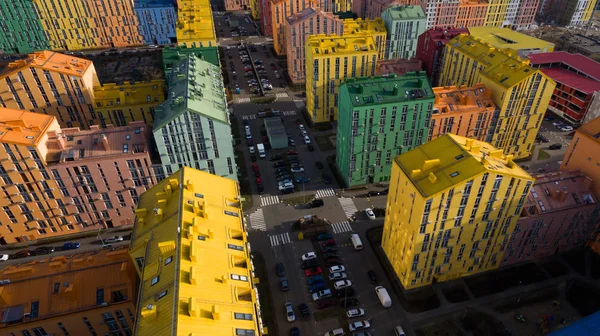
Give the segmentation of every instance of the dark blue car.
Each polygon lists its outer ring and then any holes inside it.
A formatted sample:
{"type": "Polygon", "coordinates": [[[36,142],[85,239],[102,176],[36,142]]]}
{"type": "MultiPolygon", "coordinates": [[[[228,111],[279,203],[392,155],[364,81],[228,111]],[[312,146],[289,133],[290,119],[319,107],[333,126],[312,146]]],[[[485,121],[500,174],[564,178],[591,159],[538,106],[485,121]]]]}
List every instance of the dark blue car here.
{"type": "Polygon", "coordinates": [[[317,292],[317,291],[325,289],[325,283],[321,282],[320,283],[316,283],[312,285],[309,286],[309,291],[312,293],[317,292]]]}
{"type": "Polygon", "coordinates": [[[80,243],[74,242],[68,242],[70,243],[65,243],[63,246],[63,250],[69,250],[76,249],[80,247],[80,243]]]}

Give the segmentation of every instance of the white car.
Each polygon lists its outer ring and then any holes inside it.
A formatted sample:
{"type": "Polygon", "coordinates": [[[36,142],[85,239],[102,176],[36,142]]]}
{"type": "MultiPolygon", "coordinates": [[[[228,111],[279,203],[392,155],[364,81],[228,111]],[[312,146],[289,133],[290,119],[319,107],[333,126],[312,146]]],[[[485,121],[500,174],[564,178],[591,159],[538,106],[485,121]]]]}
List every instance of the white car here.
{"type": "Polygon", "coordinates": [[[347,274],[344,272],[334,272],[336,273],[331,273],[329,276],[329,280],[340,280],[345,279],[347,278],[347,274]]]}
{"type": "Polygon", "coordinates": [[[304,125],[303,124],[299,124],[298,127],[302,132],[304,129],[304,125]]]}
{"type": "Polygon", "coordinates": [[[323,298],[331,297],[332,295],[331,290],[329,289],[323,289],[325,290],[321,290],[313,294],[312,299],[313,297],[313,301],[316,301],[323,298]]]}
{"type": "Polygon", "coordinates": [[[343,272],[345,271],[345,267],[342,265],[337,265],[329,268],[329,271],[330,273],[343,272]]]}
{"type": "Polygon", "coordinates": [[[365,314],[365,310],[363,309],[351,309],[347,311],[346,314],[348,318],[354,318],[362,316],[366,315],[365,314]]]}
{"type": "Polygon", "coordinates": [[[295,173],[299,173],[304,172],[304,168],[302,167],[296,166],[291,168],[291,172],[295,173]]]}
{"type": "Polygon", "coordinates": [[[7,254],[0,254],[0,261],[5,261],[9,259],[9,255],[7,254]]]}
{"type": "Polygon", "coordinates": [[[311,142],[310,138],[308,136],[304,136],[304,140],[305,144],[310,144],[311,142]]]}
{"type": "Polygon", "coordinates": [[[295,320],[295,315],[291,302],[286,302],[285,305],[286,313],[288,322],[294,322],[295,320]]]}
{"type": "Polygon", "coordinates": [[[350,287],[352,286],[352,282],[349,280],[342,280],[334,283],[334,288],[337,290],[345,288],[350,287]]]}
{"type": "Polygon", "coordinates": [[[254,146],[250,146],[249,149],[250,154],[254,154],[255,152],[255,148],[254,146]]]}
{"type": "Polygon", "coordinates": [[[369,219],[376,219],[376,217],[372,209],[370,208],[366,208],[365,211],[365,213],[369,219]]]}
{"type": "Polygon", "coordinates": [[[349,324],[349,327],[350,331],[354,331],[363,329],[367,329],[370,328],[370,324],[369,322],[365,320],[366,321],[360,321],[349,324]]]}
{"type": "Polygon", "coordinates": [[[564,126],[559,129],[564,132],[568,132],[573,131],[573,127],[571,126],[570,126],[566,125],[568,126],[564,126]]]}
{"type": "Polygon", "coordinates": [[[302,261],[310,260],[311,259],[315,259],[316,257],[316,256],[315,252],[309,252],[303,255],[302,256],[302,261]]]}
{"type": "Polygon", "coordinates": [[[105,243],[114,243],[123,241],[123,237],[121,236],[112,236],[114,237],[110,237],[104,240],[105,243]]]}
{"type": "Polygon", "coordinates": [[[397,336],[406,336],[406,335],[402,327],[400,326],[396,326],[394,329],[394,335],[397,336]]]}

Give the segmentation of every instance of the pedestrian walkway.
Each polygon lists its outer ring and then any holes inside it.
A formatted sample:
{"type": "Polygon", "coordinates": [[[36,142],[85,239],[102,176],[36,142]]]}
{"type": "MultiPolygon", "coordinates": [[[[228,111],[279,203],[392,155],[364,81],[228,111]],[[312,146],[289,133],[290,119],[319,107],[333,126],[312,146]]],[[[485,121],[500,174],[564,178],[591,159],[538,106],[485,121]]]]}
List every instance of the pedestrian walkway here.
{"type": "Polygon", "coordinates": [[[262,207],[258,209],[251,214],[249,215],[250,227],[255,230],[261,231],[265,231],[267,230],[262,207]]]}
{"type": "Polygon", "coordinates": [[[271,246],[273,247],[277,246],[291,243],[291,239],[290,238],[289,233],[285,233],[281,234],[271,235],[269,237],[271,246]]]}
{"type": "Polygon", "coordinates": [[[238,104],[244,103],[248,103],[250,102],[250,98],[248,97],[239,97],[235,99],[238,104]]]}
{"type": "Polygon", "coordinates": [[[260,196],[261,202],[261,207],[264,206],[272,205],[280,203],[280,201],[279,196],[260,196]]]}
{"type": "Polygon", "coordinates": [[[333,233],[336,234],[346,232],[351,232],[352,230],[351,224],[347,221],[345,221],[341,222],[332,224],[331,225],[333,229],[333,233]]]}
{"type": "Polygon", "coordinates": [[[340,204],[342,207],[348,219],[349,218],[350,218],[358,211],[352,199],[350,198],[340,197],[339,200],[340,204]]]}
{"type": "Polygon", "coordinates": [[[292,111],[283,111],[283,115],[286,116],[294,116],[296,115],[296,111],[294,110],[292,111]]]}
{"type": "Polygon", "coordinates": [[[252,114],[250,115],[243,115],[242,118],[244,120],[252,120],[256,119],[256,114],[252,114]]]}
{"type": "Polygon", "coordinates": [[[316,196],[314,197],[318,199],[330,196],[336,196],[335,190],[332,188],[328,188],[324,189],[321,189],[316,191],[316,196]]]}
{"type": "Polygon", "coordinates": [[[282,92],[284,93],[277,93],[276,96],[278,98],[287,98],[289,97],[287,92],[282,92]]]}

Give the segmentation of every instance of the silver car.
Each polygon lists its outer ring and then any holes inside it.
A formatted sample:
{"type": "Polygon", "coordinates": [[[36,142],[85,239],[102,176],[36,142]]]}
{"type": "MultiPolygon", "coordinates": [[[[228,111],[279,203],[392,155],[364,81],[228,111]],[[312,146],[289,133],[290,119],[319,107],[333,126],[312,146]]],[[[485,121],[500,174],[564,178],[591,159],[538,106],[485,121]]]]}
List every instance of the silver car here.
{"type": "Polygon", "coordinates": [[[285,304],[287,319],[288,322],[294,322],[295,320],[295,314],[293,310],[293,306],[292,306],[291,302],[286,302],[285,304]]]}

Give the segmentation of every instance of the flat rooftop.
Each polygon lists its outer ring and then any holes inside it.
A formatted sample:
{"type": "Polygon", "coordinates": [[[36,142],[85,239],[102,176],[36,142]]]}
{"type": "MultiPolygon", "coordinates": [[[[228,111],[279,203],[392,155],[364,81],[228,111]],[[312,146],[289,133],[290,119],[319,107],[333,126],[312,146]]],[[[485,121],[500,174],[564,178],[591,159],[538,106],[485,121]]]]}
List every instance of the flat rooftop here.
{"type": "Polygon", "coordinates": [[[116,83],[157,80],[165,80],[164,71],[162,61],[162,52],[160,48],[141,51],[134,53],[115,54],[111,51],[110,55],[104,55],[100,53],[94,56],[90,56],[90,52],[86,54],[86,58],[93,61],[100,83],[116,83]]]}
{"type": "Polygon", "coordinates": [[[600,63],[591,59],[590,58],[578,53],[574,54],[563,51],[556,52],[530,54],[528,57],[532,66],[540,65],[542,68],[546,65],[552,67],[561,67],[575,73],[580,73],[581,75],[589,77],[597,81],[600,81],[600,63]]]}
{"type": "Polygon", "coordinates": [[[560,171],[535,176],[536,179],[524,207],[525,214],[529,215],[540,214],[588,205],[597,203],[590,188],[592,183],[591,179],[578,172],[560,171]]]}
{"type": "Polygon", "coordinates": [[[392,20],[408,20],[421,19],[425,20],[426,18],[425,14],[421,6],[405,5],[407,6],[397,5],[395,6],[393,5],[386,8],[383,12],[388,12],[392,20]]]}
{"type": "Polygon", "coordinates": [[[28,112],[19,110],[4,108],[0,107],[0,142],[4,143],[17,144],[29,146],[36,146],[43,137],[53,122],[55,122],[55,117],[39,113],[28,112]]]}
{"type": "Polygon", "coordinates": [[[495,105],[492,99],[492,91],[482,84],[478,84],[472,87],[465,87],[467,86],[457,87],[453,86],[449,87],[437,87],[432,89],[435,95],[434,114],[442,112],[443,113],[456,113],[478,111],[482,111],[490,109],[492,112],[495,108],[495,105]]]}
{"type": "Polygon", "coordinates": [[[340,86],[339,91],[345,90],[351,98],[351,102],[353,106],[365,106],[410,101],[424,99],[433,99],[434,95],[425,72],[410,72],[403,76],[394,75],[377,77],[368,77],[357,79],[348,79],[340,86]]]}
{"type": "Polygon", "coordinates": [[[347,55],[361,53],[378,53],[376,46],[372,37],[367,34],[343,36],[333,35],[329,36],[322,34],[309,36],[307,43],[307,48],[308,52],[312,53],[314,58],[323,57],[331,57],[332,54],[342,55],[346,54],[347,55]]]}
{"type": "Polygon", "coordinates": [[[29,55],[22,59],[17,59],[6,65],[0,74],[0,78],[19,71],[24,68],[29,66],[60,73],[71,76],[82,76],[87,69],[92,66],[92,62],[89,60],[46,50],[34,53],[29,55]]]}
{"type": "Polygon", "coordinates": [[[599,144],[600,144],[600,117],[598,117],[586,123],[582,126],[576,130],[576,131],[588,136],[599,144]]]}
{"type": "Polygon", "coordinates": [[[375,74],[379,76],[380,75],[395,74],[401,76],[409,72],[416,72],[422,70],[422,61],[416,58],[406,59],[384,60],[379,60],[376,65],[376,69],[375,74]]]}
{"type": "Polygon", "coordinates": [[[545,49],[548,51],[554,50],[555,44],[524,34],[512,30],[508,28],[490,27],[472,27],[468,28],[471,35],[480,39],[485,42],[490,44],[495,47],[516,50],[545,49]]]}

